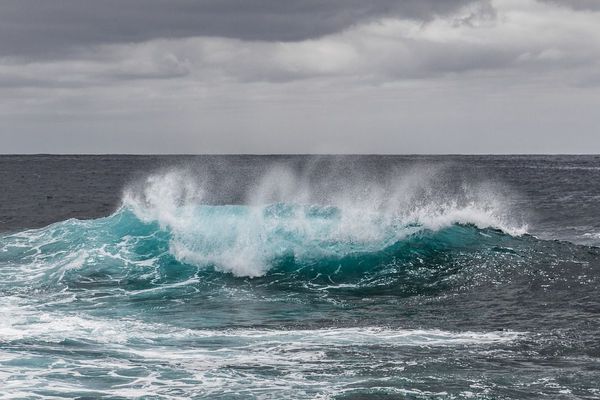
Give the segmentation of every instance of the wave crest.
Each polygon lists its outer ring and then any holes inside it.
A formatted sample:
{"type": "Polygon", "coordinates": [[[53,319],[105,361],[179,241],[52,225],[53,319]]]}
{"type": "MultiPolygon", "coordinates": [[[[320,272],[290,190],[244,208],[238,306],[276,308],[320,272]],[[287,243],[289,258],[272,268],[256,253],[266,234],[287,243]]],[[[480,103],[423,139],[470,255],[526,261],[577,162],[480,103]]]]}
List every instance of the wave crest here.
{"type": "Polygon", "coordinates": [[[151,175],[139,184],[128,188],[124,195],[124,208],[130,210],[144,223],[155,223],[170,233],[169,250],[179,261],[201,266],[213,266],[219,270],[239,276],[255,277],[263,275],[272,267],[274,260],[285,257],[311,264],[320,259],[339,259],[352,254],[377,252],[420,232],[441,230],[457,224],[470,224],[480,229],[496,228],[512,235],[520,235],[526,232],[526,226],[511,223],[511,214],[506,201],[489,184],[465,185],[448,189],[434,173],[412,172],[383,185],[360,182],[331,185],[335,190],[327,190],[327,185],[320,184],[314,191],[309,183],[285,169],[270,170],[255,189],[246,195],[246,205],[217,205],[205,204],[206,191],[198,178],[183,170],[172,170],[151,175]]]}

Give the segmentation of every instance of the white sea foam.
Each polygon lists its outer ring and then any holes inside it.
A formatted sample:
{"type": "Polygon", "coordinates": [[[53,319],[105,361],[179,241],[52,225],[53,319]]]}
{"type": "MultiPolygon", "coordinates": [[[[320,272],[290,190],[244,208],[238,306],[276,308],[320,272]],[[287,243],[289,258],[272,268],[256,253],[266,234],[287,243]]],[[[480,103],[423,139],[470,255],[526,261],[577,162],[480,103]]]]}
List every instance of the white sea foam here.
{"type": "Polygon", "coordinates": [[[66,339],[83,340],[107,344],[123,344],[133,342],[149,344],[186,339],[233,340],[242,347],[250,344],[259,345],[287,344],[308,347],[384,344],[403,346],[436,346],[497,343],[514,340],[523,334],[516,332],[453,332],[440,330],[406,329],[396,329],[380,327],[334,328],[281,330],[269,329],[255,329],[197,330],[176,327],[168,324],[142,322],[131,318],[107,319],[76,313],[44,312],[26,302],[23,298],[5,295],[0,311],[0,319],[6,322],[0,328],[0,342],[9,342],[17,340],[32,339],[58,343],[66,339]]]}
{"type": "MultiPolygon", "coordinates": [[[[208,397],[231,393],[246,393],[253,396],[304,398],[309,392],[327,397],[327,393],[339,393],[360,383],[360,373],[369,373],[376,368],[396,376],[412,365],[434,362],[422,354],[432,348],[490,349],[525,336],[520,332],[457,332],[434,329],[408,329],[381,327],[324,328],[312,329],[187,329],[163,323],[153,323],[127,318],[103,318],[75,312],[47,312],[30,305],[25,299],[8,296],[0,309],[0,318],[6,322],[0,329],[0,365],[1,399],[35,394],[52,398],[51,389],[64,395],[80,396],[82,392],[95,396],[134,398],[153,395],[168,398],[203,396],[208,397]],[[77,347],[69,346],[64,353],[56,353],[56,345],[67,340],[84,342],[101,348],[106,357],[89,359],[72,353],[77,347]],[[373,348],[384,348],[387,354],[403,349],[404,358],[366,359],[356,355],[373,348]],[[83,384],[90,377],[108,377],[112,383],[94,392],[83,384]],[[51,349],[51,365],[47,365],[44,358],[44,348],[51,349]],[[340,364],[348,367],[343,374],[330,375],[340,364]],[[265,374],[264,371],[277,371],[277,374],[265,374]],[[62,379],[66,376],[80,379],[62,379]]],[[[370,383],[378,378],[370,377],[370,383]]]]}
{"type": "Polygon", "coordinates": [[[196,178],[187,170],[171,170],[150,175],[143,183],[128,188],[124,195],[124,206],[132,210],[139,219],[146,222],[155,222],[171,232],[170,252],[181,261],[201,266],[209,265],[238,276],[261,276],[270,268],[272,259],[288,254],[297,258],[312,257],[340,257],[358,251],[378,251],[418,231],[427,230],[435,231],[457,224],[471,224],[481,228],[498,228],[512,235],[519,235],[526,232],[526,226],[515,222],[508,202],[496,186],[489,183],[463,183],[462,186],[449,188],[437,169],[418,169],[396,174],[383,184],[357,180],[342,181],[337,174],[335,180],[313,183],[304,176],[299,176],[286,167],[278,166],[268,171],[246,195],[246,206],[203,206],[206,191],[202,186],[203,179],[196,178]]]}

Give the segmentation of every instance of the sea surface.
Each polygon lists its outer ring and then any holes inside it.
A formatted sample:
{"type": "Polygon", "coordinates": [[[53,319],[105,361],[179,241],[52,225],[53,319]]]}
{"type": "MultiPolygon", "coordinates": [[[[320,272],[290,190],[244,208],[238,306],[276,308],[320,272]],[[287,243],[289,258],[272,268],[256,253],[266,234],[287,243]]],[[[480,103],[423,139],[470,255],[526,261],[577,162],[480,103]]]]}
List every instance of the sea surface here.
{"type": "Polygon", "coordinates": [[[109,399],[600,399],[600,156],[37,156],[0,156],[0,399],[104,398],[109,399]]]}

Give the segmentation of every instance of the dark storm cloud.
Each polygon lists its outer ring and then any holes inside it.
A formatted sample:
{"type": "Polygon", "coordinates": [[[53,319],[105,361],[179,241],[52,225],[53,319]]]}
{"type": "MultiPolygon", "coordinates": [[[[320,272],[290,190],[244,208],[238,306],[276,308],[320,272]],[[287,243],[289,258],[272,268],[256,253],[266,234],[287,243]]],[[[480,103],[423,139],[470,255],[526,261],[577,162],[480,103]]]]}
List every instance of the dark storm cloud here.
{"type": "Polygon", "coordinates": [[[197,36],[216,36],[246,40],[279,41],[294,41],[317,37],[342,30],[358,23],[384,16],[426,20],[436,15],[447,13],[476,0],[315,0],[293,1],[271,0],[117,0],[90,1],[72,0],[1,0],[0,5],[0,56],[54,57],[77,48],[102,44],[137,42],[160,38],[177,38],[197,36]]]}

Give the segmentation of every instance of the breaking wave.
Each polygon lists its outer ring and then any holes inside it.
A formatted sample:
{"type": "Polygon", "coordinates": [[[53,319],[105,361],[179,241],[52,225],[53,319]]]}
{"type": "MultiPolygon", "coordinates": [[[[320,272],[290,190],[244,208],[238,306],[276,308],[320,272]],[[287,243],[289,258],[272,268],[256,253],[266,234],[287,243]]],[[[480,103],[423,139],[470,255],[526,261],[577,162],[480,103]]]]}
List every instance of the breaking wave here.
{"type": "MultiPolygon", "coordinates": [[[[340,275],[359,269],[389,266],[403,261],[410,262],[439,253],[443,249],[455,252],[474,248],[485,249],[525,233],[527,227],[511,223],[509,211],[498,195],[492,192],[463,187],[449,198],[422,186],[410,187],[405,181],[387,190],[366,186],[356,193],[336,193],[313,202],[315,196],[284,172],[270,173],[243,205],[204,204],[205,190],[185,171],[168,171],[153,175],[125,190],[122,207],[107,218],[83,221],[71,219],[42,229],[27,231],[7,236],[3,241],[3,258],[20,259],[21,268],[27,271],[21,279],[29,280],[44,276],[60,281],[67,275],[84,267],[93,271],[104,269],[106,273],[131,266],[148,267],[178,264],[229,273],[239,277],[260,277],[271,271],[286,268],[291,271],[307,270],[323,272],[333,268],[340,275]],[[271,201],[275,199],[296,201],[271,201]]],[[[412,177],[411,182],[422,181],[412,177]]]]}

